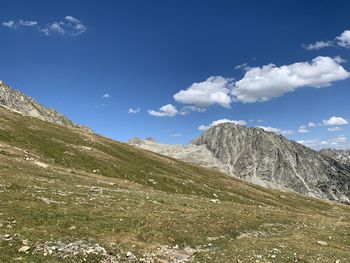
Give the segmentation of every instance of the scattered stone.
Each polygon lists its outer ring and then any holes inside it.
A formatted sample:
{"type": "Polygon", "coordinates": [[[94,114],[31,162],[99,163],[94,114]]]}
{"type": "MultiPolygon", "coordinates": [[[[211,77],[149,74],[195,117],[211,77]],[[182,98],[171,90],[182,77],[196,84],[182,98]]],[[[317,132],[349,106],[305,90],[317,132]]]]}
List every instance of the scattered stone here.
{"type": "Polygon", "coordinates": [[[323,241],[317,241],[317,245],[318,244],[322,246],[326,246],[329,244],[327,242],[323,241]]]}
{"type": "Polygon", "coordinates": [[[27,252],[30,248],[29,246],[22,246],[18,251],[18,252],[23,253],[27,252]]]}

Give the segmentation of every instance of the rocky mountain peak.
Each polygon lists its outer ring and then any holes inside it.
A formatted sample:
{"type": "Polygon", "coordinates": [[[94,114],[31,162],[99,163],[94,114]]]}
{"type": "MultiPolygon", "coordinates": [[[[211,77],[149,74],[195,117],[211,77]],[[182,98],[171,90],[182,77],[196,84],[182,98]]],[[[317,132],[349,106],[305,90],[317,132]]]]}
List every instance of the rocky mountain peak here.
{"type": "Polygon", "coordinates": [[[191,143],[198,146],[203,145],[228,169],[230,174],[251,182],[257,184],[267,187],[271,187],[291,189],[297,192],[304,194],[341,201],[349,202],[350,194],[350,167],[336,161],[298,143],[289,140],[283,136],[257,128],[251,128],[230,123],[224,123],[213,127],[205,132],[191,143]]]}
{"type": "Polygon", "coordinates": [[[53,109],[47,108],[39,103],[31,97],[27,96],[18,90],[13,89],[4,82],[5,81],[0,80],[0,106],[4,107],[12,111],[14,111],[23,115],[26,116],[38,118],[42,120],[72,128],[79,128],[83,130],[89,132],[93,132],[90,128],[76,124],[60,113],[53,109]]]}

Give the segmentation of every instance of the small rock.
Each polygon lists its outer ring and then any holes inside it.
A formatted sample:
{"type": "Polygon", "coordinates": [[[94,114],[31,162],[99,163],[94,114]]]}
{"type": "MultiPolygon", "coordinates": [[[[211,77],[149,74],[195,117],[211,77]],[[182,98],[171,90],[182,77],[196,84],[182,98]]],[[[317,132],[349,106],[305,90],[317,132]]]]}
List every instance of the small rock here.
{"type": "Polygon", "coordinates": [[[132,252],[128,251],[126,254],[127,257],[131,257],[133,255],[132,252]]]}
{"type": "Polygon", "coordinates": [[[69,230],[75,230],[76,228],[74,225],[70,227],[69,226],[69,230]]]}
{"type": "Polygon", "coordinates": [[[21,247],[18,251],[18,252],[22,252],[23,253],[27,252],[30,248],[29,246],[25,246],[21,247]]]}
{"type": "Polygon", "coordinates": [[[323,241],[317,241],[317,245],[318,244],[322,246],[326,246],[329,244],[327,242],[323,241]]]}

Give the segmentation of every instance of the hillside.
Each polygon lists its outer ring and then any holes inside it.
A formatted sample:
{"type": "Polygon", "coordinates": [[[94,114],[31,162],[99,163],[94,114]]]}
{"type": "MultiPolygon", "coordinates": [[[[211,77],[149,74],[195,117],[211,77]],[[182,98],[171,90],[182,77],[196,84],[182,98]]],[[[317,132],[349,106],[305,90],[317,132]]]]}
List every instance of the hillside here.
{"type": "Polygon", "coordinates": [[[263,188],[211,170],[201,168],[86,132],[78,128],[67,128],[0,108],[0,262],[108,262],[217,262],[347,262],[350,258],[350,207],[341,204],[263,188]]]}

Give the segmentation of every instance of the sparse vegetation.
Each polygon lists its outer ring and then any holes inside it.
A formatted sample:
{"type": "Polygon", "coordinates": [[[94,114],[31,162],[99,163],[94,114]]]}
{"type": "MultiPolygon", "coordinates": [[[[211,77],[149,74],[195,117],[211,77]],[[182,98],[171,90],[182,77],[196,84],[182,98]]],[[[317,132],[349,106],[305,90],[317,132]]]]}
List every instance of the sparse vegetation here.
{"type": "Polygon", "coordinates": [[[195,262],[350,262],[350,207],[342,204],[305,197],[297,194],[268,190],[210,170],[193,166],[96,135],[85,133],[78,129],[69,129],[7,111],[0,108],[0,262],[12,262],[16,259],[26,262],[111,262],[115,256],[121,262],[141,261],[147,253],[155,253],[154,259],[167,259],[167,254],[156,253],[166,247],[193,248],[196,253],[188,259],[195,262]],[[106,254],[82,253],[64,258],[55,249],[51,252],[38,249],[46,244],[69,244],[77,241],[87,244],[98,244],[106,250],[106,254]],[[25,151],[29,151],[30,159],[24,160],[25,151]],[[30,247],[27,251],[18,252],[24,246],[30,247]],[[39,163],[49,165],[46,169],[39,163]]]}

